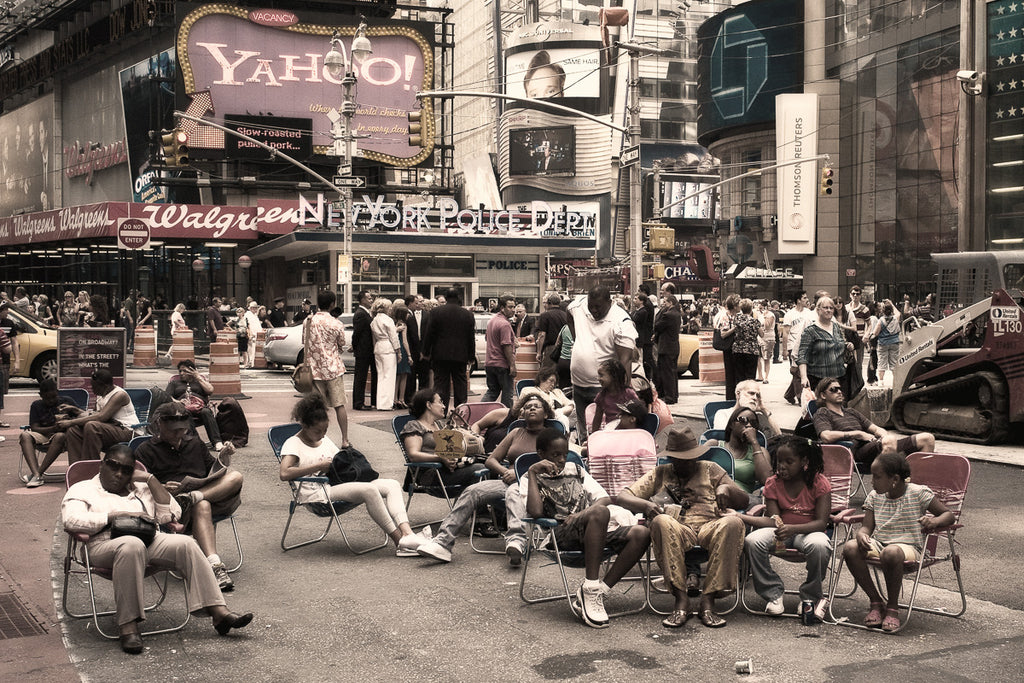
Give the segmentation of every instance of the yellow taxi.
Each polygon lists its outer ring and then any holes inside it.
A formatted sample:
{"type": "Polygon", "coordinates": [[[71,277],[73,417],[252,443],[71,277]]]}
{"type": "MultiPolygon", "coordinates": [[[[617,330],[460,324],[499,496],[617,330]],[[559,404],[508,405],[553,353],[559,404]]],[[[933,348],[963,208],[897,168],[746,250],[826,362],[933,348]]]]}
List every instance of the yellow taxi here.
{"type": "Polygon", "coordinates": [[[20,329],[17,338],[20,350],[20,364],[14,368],[12,359],[11,377],[30,377],[40,383],[43,379],[57,379],[57,330],[33,315],[12,305],[8,310],[8,316],[17,323],[20,329]]]}

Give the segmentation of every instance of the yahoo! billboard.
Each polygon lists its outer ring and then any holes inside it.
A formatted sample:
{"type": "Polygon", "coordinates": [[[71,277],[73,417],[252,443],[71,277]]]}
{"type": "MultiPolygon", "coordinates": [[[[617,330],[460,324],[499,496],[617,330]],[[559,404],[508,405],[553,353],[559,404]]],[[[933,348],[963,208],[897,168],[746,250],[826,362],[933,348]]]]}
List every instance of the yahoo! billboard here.
{"type": "MultiPolygon", "coordinates": [[[[300,16],[281,9],[261,13],[223,4],[203,6],[189,13],[180,24],[177,40],[177,54],[184,83],[185,111],[221,123],[225,112],[245,112],[258,116],[312,118],[314,152],[331,154],[330,113],[339,110],[343,94],[341,81],[330,75],[323,62],[336,29],[349,51],[356,26],[336,26],[319,23],[303,23],[300,16]]],[[[429,101],[419,104],[415,93],[433,88],[434,68],[432,44],[409,23],[390,22],[386,25],[368,27],[366,34],[372,43],[372,55],[354,66],[357,78],[353,95],[358,107],[353,119],[354,134],[361,136],[358,146],[362,157],[399,166],[413,166],[429,158],[433,148],[433,136],[424,136],[425,147],[409,145],[408,111],[423,109],[425,122],[433,119],[429,101]]],[[[189,132],[192,149],[224,149],[224,135],[209,127],[199,126],[189,132]]]]}

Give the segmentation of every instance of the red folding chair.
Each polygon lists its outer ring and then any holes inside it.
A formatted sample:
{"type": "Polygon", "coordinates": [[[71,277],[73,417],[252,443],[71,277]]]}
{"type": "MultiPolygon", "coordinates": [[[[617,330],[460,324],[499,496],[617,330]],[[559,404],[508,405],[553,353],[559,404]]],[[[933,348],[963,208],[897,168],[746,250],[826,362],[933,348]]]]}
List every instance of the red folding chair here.
{"type": "MultiPolygon", "coordinates": [[[[114,633],[107,633],[101,626],[100,617],[115,615],[115,610],[100,611],[97,606],[96,586],[93,579],[97,577],[112,581],[112,569],[92,566],[87,542],[90,537],[85,533],[66,532],[68,536],[67,550],[64,560],[64,579],[62,601],[62,607],[65,614],[76,619],[91,618],[98,632],[107,639],[117,639],[116,627],[114,633]],[[82,577],[88,586],[90,612],[73,612],[68,603],[69,586],[73,575],[82,577]]],[[[167,594],[168,576],[175,576],[168,568],[147,565],[145,569],[145,577],[151,577],[158,591],[158,597],[154,603],[144,608],[147,613],[154,610],[162,604],[167,594]]],[[[101,460],[84,460],[73,463],[66,472],[66,484],[68,488],[76,483],[93,478],[99,471],[101,460]]],[[[190,610],[182,581],[185,607],[184,619],[176,625],[142,632],[141,635],[145,636],[182,630],[189,621],[190,610]]],[[[145,467],[137,461],[135,469],[145,471],[145,467]]]]}
{"type": "MultiPolygon", "coordinates": [[[[896,633],[906,627],[915,611],[957,618],[966,613],[967,601],[961,573],[961,559],[954,533],[963,526],[959,522],[970,478],[971,467],[968,459],[962,456],[936,453],[915,453],[906,457],[911,470],[910,481],[930,488],[954,515],[956,521],[951,525],[936,529],[925,536],[922,555],[919,561],[904,563],[904,579],[910,578],[912,584],[909,599],[898,606],[907,610],[906,618],[902,619],[900,628],[889,633],[896,633]],[[925,569],[929,569],[929,577],[933,576],[931,568],[947,561],[952,568],[961,602],[955,612],[943,607],[923,607],[916,605],[918,589],[923,581],[925,569]]],[[[835,593],[843,563],[840,557],[831,586],[828,615],[831,622],[843,626],[869,628],[844,617],[836,617],[833,611],[835,593]]],[[[850,514],[840,518],[838,522],[849,527],[847,538],[852,534],[852,527],[863,520],[863,514],[850,514]]],[[[868,562],[874,569],[874,577],[877,585],[884,586],[879,573],[880,562],[870,558],[868,562]]]]}

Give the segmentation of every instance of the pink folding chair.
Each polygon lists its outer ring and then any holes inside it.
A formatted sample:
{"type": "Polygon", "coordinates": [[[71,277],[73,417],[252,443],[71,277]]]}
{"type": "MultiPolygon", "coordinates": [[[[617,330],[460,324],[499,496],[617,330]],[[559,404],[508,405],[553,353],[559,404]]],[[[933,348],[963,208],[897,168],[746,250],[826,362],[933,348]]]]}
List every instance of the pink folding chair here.
{"type": "MultiPolygon", "coordinates": [[[[831,489],[830,500],[830,518],[827,530],[832,540],[832,550],[828,564],[828,580],[823,592],[827,601],[832,592],[832,585],[838,574],[837,563],[841,564],[842,560],[839,549],[849,536],[849,527],[844,527],[844,533],[841,538],[837,538],[836,530],[841,521],[854,512],[850,507],[850,499],[853,491],[854,459],[851,451],[844,446],[832,444],[822,444],[824,467],[823,475],[829,480],[831,489]]],[[[807,564],[806,556],[798,550],[789,548],[772,552],[773,556],[795,564],[807,564]]],[[[760,611],[752,609],[748,602],[748,581],[744,580],[740,587],[740,598],[745,610],[753,614],[764,614],[760,611]]],[[[820,604],[816,606],[819,615],[827,608],[827,604],[820,604]]],[[[789,594],[796,594],[798,591],[785,591],[789,594]]],[[[763,511],[763,506],[758,506],[758,512],[763,511]]],[[[798,616],[793,613],[784,616],[798,616]]],[[[839,597],[848,597],[851,593],[839,597]]]]}
{"type": "Polygon", "coordinates": [[[590,435],[588,442],[588,458],[590,474],[613,497],[627,486],[635,482],[644,474],[656,466],[658,460],[655,439],[648,431],[641,429],[626,429],[622,430],[601,430],[590,435]]]}
{"type": "MultiPolygon", "coordinates": [[[[67,531],[68,541],[64,564],[64,577],[62,597],[62,609],[67,616],[77,619],[92,619],[98,633],[108,639],[118,639],[117,630],[109,633],[101,627],[100,617],[115,615],[115,610],[100,611],[97,606],[96,588],[94,582],[95,577],[111,580],[114,573],[109,568],[97,567],[92,564],[87,544],[89,535],[67,531]],[[81,577],[87,585],[89,596],[89,609],[83,612],[74,612],[69,605],[68,595],[72,574],[81,577]]],[[[167,594],[168,575],[175,576],[167,567],[151,565],[145,567],[145,576],[153,578],[158,594],[156,601],[144,608],[147,613],[161,606],[167,594]]],[[[66,473],[66,484],[68,488],[77,483],[95,477],[99,470],[102,460],[81,460],[70,465],[66,473]]],[[[184,599],[185,608],[183,620],[167,627],[144,631],[141,635],[151,635],[182,630],[189,621],[190,612],[185,594],[184,599]]],[[[135,469],[143,471],[147,469],[140,463],[136,462],[135,469]]],[[[181,525],[175,525],[179,530],[181,525]]]]}
{"type": "Polygon", "coordinates": [[[458,419],[464,423],[460,426],[468,427],[473,424],[492,411],[507,407],[500,402],[491,401],[487,402],[465,403],[458,406],[454,409],[455,414],[458,419]]]}
{"type": "MultiPolygon", "coordinates": [[[[969,459],[959,455],[918,452],[906,457],[911,470],[910,482],[928,486],[954,515],[956,521],[952,525],[936,529],[925,536],[922,558],[918,562],[904,562],[904,578],[911,578],[912,584],[909,599],[898,606],[907,610],[906,618],[902,620],[900,628],[890,633],[896,633],[906,627],[915,611],[956,618],[963,615],[968,607],[961,572],[961,561],[955,538],[955,531],[962,527],[959,522],[970,478],[971,468],[969,459]],[[923,580],[924,569],[949,561],[957,583],[960,600],[959,608],[955,612],[941,607],[923,607],[916,605],[918,589],[923,580]],[[949,550],[940,547],[940,540],[944,538],[949,550]]],[[[838,625],[862,628],[869,628],[845,618],[837,618],[832,611],[838,579],[843,563],[839,561],[831,587],[829,614],[830,620],[838,625]]],[[[841,517],[838,522],[851,528],[862,521],[863,514],[849,514],[841,517]]],[[[882,586],[878,572],[879,560],[868,559],[868,563],[875,568],[875,583],[882,586]]]]}

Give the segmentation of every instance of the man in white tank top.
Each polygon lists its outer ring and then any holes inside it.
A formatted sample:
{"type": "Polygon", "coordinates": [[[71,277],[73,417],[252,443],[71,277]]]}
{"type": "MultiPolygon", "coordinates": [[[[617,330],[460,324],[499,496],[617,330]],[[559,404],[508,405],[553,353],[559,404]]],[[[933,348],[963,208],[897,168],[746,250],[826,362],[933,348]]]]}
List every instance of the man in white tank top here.
{"type": "Polygon", "coordinates": [[[91,376],[92,391],[96,396],[96,411],[73,419],[60,421],[57,425],[66,430],[69,463],[87,459],[100,459],[102,451],[117,443],[130,441],[134,434],[133,427],[138,421],[131,399],[123,388],[115,386],[111,372],[105,369],[96,369],[91,376]]]}

